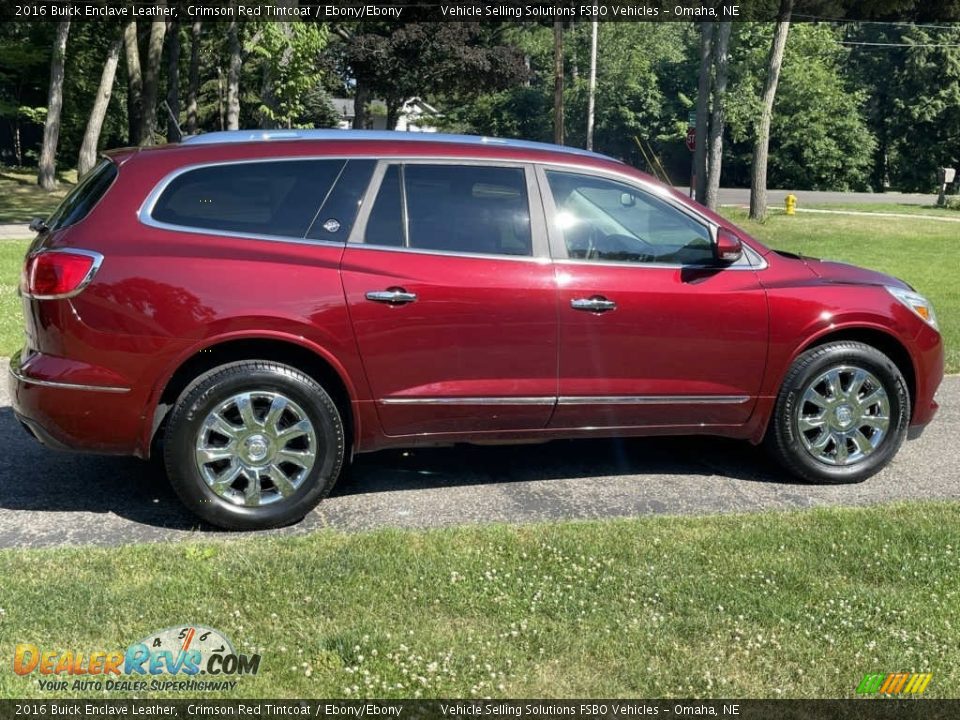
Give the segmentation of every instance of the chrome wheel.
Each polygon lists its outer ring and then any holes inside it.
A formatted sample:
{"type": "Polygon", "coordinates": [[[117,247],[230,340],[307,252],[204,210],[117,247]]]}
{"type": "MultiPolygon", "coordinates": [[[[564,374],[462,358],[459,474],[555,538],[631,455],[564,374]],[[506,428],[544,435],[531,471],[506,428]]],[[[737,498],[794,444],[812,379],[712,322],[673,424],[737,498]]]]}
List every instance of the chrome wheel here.
{"type": "Polygon", "coordinates": [[[836,466],[852,465],[864,459],[877,449],[888,433],[890,422],[890,404],[888,395],[884,387],[874,374],[860,367],[844,365],[827,370],[808,383],[804,389],[796,413],[797,430],[805,450],[819,462],[836,466]]]}
{"type": "Polygon", "coordinates": [[[303,409],[288,397],[274,392],[254,391],[236,394],[222,403],[207,415],[198,432],[195,447],[196,464],[205,482],[219,496],[237,505],[256,506],[274,503],[295,493],[310,473],[317,459],[317,436],[312,423],[303,409]]]}

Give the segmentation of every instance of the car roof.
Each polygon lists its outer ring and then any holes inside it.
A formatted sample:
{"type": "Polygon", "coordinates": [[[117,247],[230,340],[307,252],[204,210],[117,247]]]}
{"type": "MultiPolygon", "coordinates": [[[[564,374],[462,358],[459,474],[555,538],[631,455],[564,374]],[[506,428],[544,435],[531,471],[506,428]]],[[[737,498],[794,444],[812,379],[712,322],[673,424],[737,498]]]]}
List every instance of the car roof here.
{"type": "Polygon", "coordinates": [[[592,158],[597,160],[621,162],[608,156],[582,149],[539,142],[474,135],[419,132],[330,129],[294,129],[290,130],[243,130],[210,132],[186,137],[181,140],[181,145],[206,145],[261,142],[292,141],[371,141],[439,143],[474,147],[478,146],[519,150],[529,150],[592,158]]]}

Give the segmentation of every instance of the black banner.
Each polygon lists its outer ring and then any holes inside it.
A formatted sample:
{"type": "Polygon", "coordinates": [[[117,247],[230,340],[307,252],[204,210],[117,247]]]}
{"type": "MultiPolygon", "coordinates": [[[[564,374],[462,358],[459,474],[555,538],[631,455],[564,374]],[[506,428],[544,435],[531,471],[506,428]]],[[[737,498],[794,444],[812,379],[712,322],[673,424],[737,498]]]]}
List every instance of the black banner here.
{"type": "Polygon", "coordinates": [[[586,720],[642,718],[721,718],[743,720],[786,720],[814,718],[818,720],[936,720],[960,717],[960,700],[894,700],[880,699],[823,700],[421,700],[154,700],[0,700],[0,720],[31,718],[166,718],[178,720],[197,718],[322,718],[326,720],[426,720],[456,718],[510,718],[536,720],[586,720]]]}
{"type": "MultiPolygon", "coordinates": [[[[558,20],[569,22],[596,20],[603,22],[741,21],[772,21],[777,19],[781,4],[778,0],[529,0],[468,0],[445,2],[433,0],[211,0],[4,0],[0,5],[0,21],[94,21],[165,20],[229,22],[260,21],[352,22],[380,20],[401,22],[420,21],[550,22],[558,20]]],[[[911,3],[868,3],[849,0],[795,0],[791,18],[795,22],[872,20],[926,22],[960,20],[960,0],[927,0],[911,3]]]]}

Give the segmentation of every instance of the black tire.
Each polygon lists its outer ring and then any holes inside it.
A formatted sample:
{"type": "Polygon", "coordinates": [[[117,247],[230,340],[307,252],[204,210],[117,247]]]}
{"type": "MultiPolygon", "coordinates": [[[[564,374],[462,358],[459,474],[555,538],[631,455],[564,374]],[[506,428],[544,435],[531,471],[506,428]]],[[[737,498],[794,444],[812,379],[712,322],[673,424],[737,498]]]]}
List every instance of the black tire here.
{"type": "Polygon", "coordinates": [[[340,474],[346,452],[345,432],[339,411],[328,393],[310,377],[291,367],[267,361],[244,361],[223,366],[200,377],[184,391],[171,413],[164,435],[164,462],[169,479],[178,496],[191,511],[212,525],[229,530],[263,529],[287,525],[300,520],[331,492],[340,474]],[[215,493],[201,473],[195,455],[198,434],[209,413],[230,398],[244,392],[264,392],[277,393],[294,402],[306,415],[313,427],[316,443],[314,464],[293,492],[270,503],[256,506],[241,505],[215,493]]]}
{"type": "Polygon", "coordinates": [[[906,437],[910,414],[910,401],[908,389],[902,374],[894,362],[874,347],[858,342],[840,341],[813,348],[797,357],[783,381],[766,435],[764,443],[775,459],[794,475],[807,482],[823,484],[844,484],[861,482],[884,468],[896,454],[906,437]],[[858,461],[845,465],[833,465],[818,459],[804,447],[798,426],[797,411],[807,385],[832,368],[850,366],[868,371],[879,381],[886,393],[889,404],[889,427],[873,451],[858,461]]]}

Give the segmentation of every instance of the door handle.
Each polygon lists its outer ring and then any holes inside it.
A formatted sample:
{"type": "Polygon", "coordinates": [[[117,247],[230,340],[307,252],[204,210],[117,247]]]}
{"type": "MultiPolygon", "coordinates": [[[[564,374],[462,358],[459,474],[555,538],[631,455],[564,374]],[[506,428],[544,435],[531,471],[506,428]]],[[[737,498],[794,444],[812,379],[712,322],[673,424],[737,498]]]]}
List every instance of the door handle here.
{"type": "Polygon", "coordinates": [[[366,300],[394,305],[399,305],[409,303],[416,301],[417,297],[415,293],[406,292],[403,288],[391,288],[381,291],[369,291],[365,294],[366,300]]]}
{"type": "Polygon", "coordinates": [[[570,304],[573,309],[591,312],[600,313],[615,310],[617,306],[615,302],[608,299],[602,296],[595,296],[588,298],[578,298],[572,299],[570,304]]]}

